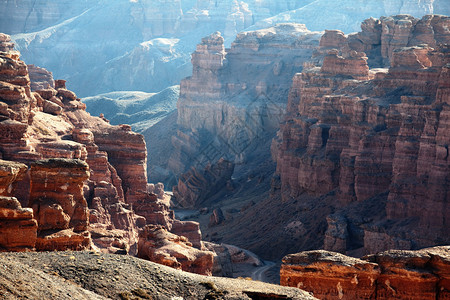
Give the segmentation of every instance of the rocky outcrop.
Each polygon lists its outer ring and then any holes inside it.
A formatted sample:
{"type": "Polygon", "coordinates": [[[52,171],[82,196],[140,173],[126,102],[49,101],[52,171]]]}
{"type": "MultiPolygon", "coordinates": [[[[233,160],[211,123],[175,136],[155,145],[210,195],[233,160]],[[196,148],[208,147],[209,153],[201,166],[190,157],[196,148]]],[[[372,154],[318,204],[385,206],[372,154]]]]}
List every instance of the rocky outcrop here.
{"type": "Polygon", "coordinates": [[[10,161],[0,160],[0,196],[10,196],[14,194],[17,187],[16,188],[17,181],[23,179],[24,176],[28,168],[25,164],[10,161]]]}
{"type": "Polygon", "coordinates": [[[408,251],[392,250],[369,256],[362,259],[357,259],[337,253],[322,251],[310,251],[289,255],[284,258],[280,273],[281,285],[297,287],[312,293],[320,299],[446,299],[449,295],[449,273],[450,247],[444,246],[414,251],[408,251]]]}
{"type": "Polygon", "coordinates": [[[162,226],[148,225],[140,232],[140,237],[138,247],[138,257],[148,259],[152,261],[178,269],[206,275],[212,275],[213,263],[213,252],[199,250],[192,247],[192,245],[187,238],[176,235],[169,232],[162,226]]]}
{"type": "MultiPolygon", "coordinates": [[[[169,210],[169,199],[162,184],[151,185],[147,184],[146,159],[146,146],[143,136],[132,131],[129,125],[112,126],[102,118],[90,116],[85,110],[86,106],[80,100],[75,93],[67,89],[65,80],[56,80],[32,93],[30,86],[30,78],[27,65],[19,59],[19,53],[13,50],[9,37],[1,34],[0,42],[0,78],[0,157],[9,161],[0,160],[0,213],[1,231],[0,248],[8,250],[18,250],[35,249],[41,251],[94,249],[106,252],[137,255],[138,248],[138,231],[147,224],[160,224],[170,237],[184,241],[183,252],[202,253],[201,235],[198,223],[175,221],[173,212],[169,210]]],[[[40,74],[51,74],[36,67],[30,67],[40,74]]],[[[38,88],[42,87],[42,82],[34,82],[38,88]]],[[[192,264],[186,264],[185,269],[189,269],[192,264]]],[[[33,75],[31,79],[42,80],[33,75]]],[[[193,267],[191,271],[201,270],[193,267]]]]}
{"type": "Polygon", "coordinates": [[[84,249],[90,246],[90,236],[87,231],[89,222],[88,207],[86,200],[83,195],[83,184],[89,177],[89,166],[84,162],[80,160],[60,159],[54,159],[36,161],[31,165],[30,176],[30,193],[29,206],[33,208],[34,216],[38,223],[38,229],[39,233],[36,245],[37,250],[79,250],[84,249]]]}
{"type": "Polygon", "coordinates": [[[231,176],[234,170],[234,164],[223,159],[219,159],[215,164],[206,166],[206,168],[202,172],[193,168],[188,172],[181,175],[177,185],[173,189],[173,199],[180,205],[185,208],[194,207],[199,207],[206,204],[204,202],[211,196],[227,186],[227,184],[231,184],[231,176]]]}
{"type": "Polygon", "coordinates": [[[408,249],[429,246],[447,242],[449,224],[444,216],[449,213],[448,198],[449,162],[447,152],[449,137],[446,133],[449,98],[448,90],[449,30],[450,18],[443,16],[428,16],[418,19],[405,15],[363,21],[362,32],[347,36],[337,31],[329,31],[322,37],[321,46],[313,58],[319,66],[310,65],[304,72],[295,76],[289,97],[288,116],[276,141],[277,171],[281,179],[281,193],[284,200],[303,197],[304,193],[315,196],[336,195],[333,206],[337,212],[329,217],[324,243],[326,249],[359,255],[394,248],[408,249]],[[387,63],[391,63],[389,69],[369,68],[387,63]]]}
{"type": "Polygon", "coordinates": [[[0,251],[26,251],[35,248],[37,236],[38,225],[33,215],[33,210],[30,208],[23,208],[18,200],[13,197],[0,196],[0,251]]]}
{"type": "Polygon", "coordinates": [[[377,264],[343,255],[338,253],[329,252],[321,250],[310,251],[289,255],[283,258],[283,262],[280,272],[280,284],[284,286],[294,286],[308,291],[313,293],[315,297],[322,299],[372,299],[375,294],[376,285],[376,281],[380,274],[380,268],[377,264]]]}
{"type": "Polygon", "coordinates": [[[35,221],[32,208],[22,208],[21,204],[15,197],[11,197],[15,192],[16,185],[17,181],[22,180],[27,170],[27,165],[15,162],[0,160],[0,251],[18,251],[32,249],[35,247],[37,232],[37,222],[35,221]]]}
{"type": "Polygon", "coordinates": [[[55,88],[55,86],[52,73],[43,68],[38,67],[34,65],[28,65],[28,74],[29,72],[31,90],[33,91],[37,91],[46,89],[51,88],[55,88]]]}

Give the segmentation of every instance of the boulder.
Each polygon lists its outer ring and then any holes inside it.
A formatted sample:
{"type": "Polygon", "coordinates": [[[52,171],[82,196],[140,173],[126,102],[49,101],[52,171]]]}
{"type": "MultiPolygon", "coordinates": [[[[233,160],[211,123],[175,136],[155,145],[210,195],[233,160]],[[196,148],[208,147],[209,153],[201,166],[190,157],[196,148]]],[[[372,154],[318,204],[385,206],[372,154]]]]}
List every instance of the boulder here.
{"type": "Polygon", "coordinates": [[[148,225],[139,233],[138,257],[143,258],[178,269],[206,275],[212,275],[214,253],[209,251],[204,251],[194,248],[187,238],[176,235],[169,232],[161,226],[153,225],[148,225]]]}

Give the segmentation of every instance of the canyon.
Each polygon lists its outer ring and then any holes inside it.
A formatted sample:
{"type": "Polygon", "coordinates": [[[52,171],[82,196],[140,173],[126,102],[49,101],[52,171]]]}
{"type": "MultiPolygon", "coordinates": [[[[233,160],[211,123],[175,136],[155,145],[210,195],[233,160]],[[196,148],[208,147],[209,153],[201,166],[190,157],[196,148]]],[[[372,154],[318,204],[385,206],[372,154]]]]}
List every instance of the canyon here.
{"type": "Polygon", "coordinates": [[[419,20],[409,16],[402,15],[364,21],[361,32],[346,36],[341,31],[327,31],[323,36],[315,60],[323,62],[320,67],[313,66],[294,77],[289,99],[287,118],[282,126],[276,143],[277,173],[280,177],[282,201],[306,194],[318,196],[332,195],[335,212],[327,216],[327,229],[324,236],[324,249],[342,252],[367,254],[393,248],[408,249],[448,243],[449,227],[445,216],[449,214],[448,198],[449,192],[448,127],[448,45],[450,36],[447,29],[450,19],[444,16],[426,16],[419,20]],[[383,68],[388,63],[390,68],[383,68]]]}
{"type": "Polygon", "coordinates": [[[199,209],[190,219],[199,221],[206,240],[234,244],[254,252],[266,259],[278,260],[288,253],[321,248],[359,257],[366,254],[392,249],[415,249],[448,243],[448,177],[449,173],[447,124],[448,88],[447,68],[448,56],[448,17],[436,15],[419,19],[406,15],[363,20],[360,32],[347,35],[338,30],[325,30],[318,47],[315,33],[305,31],[289,42],[293,33],[305,30],[289,24],[279,24],[273,28],[240,34],[230,49],[225,49],[218,33],[204,39],[193,55],[193,75],[181,81],[177,133],[172,139],[175,150],[167,164],[175,173],[185,172],[174,186],[174,199],[181,207],[199,209]],[[231,175],[215,164],[221,158],[235,165],[231,175]],[[283,118],[280,129],[277,134],[277,121],[283,118]],[[259,59],[272,62],[258,66],[259,59]],[[245,87],[256,78],[251,90],[245,87]],[[288,99],[287,106],[283,105],[283,97],[288,99]],[[239,65],[233,62],[239,56],[239,65]],[[283,71],[276,75],[280,65],[283,71]],[[272,157],[277,164],[270,164],[272,157]],[[296,49],[294,58],[290,53],[296,49]]]}
{"type": "Polygon", "coordinates": [[[282,118],[285,108],[284,99],[288,93],[290,78],[302,68],[301,62],[311,55],[313,50],[318,44],[320,33],[308,31],[304,25],[281,24],[269,29],[239,34],[230,49],[225,49],[224,40],[220,33],[215,33],[203,39],[192,56],[193,75],[181,81],[180,88],[180,95],[177,105],[177,135],[171,139],[175,149],[168,163],[170,170],[175,174],[183,173],[191,167],[204,168],[208,162],[214,163],[221,157],[232,162],[241,164],[251,162],[248,158],[258,147],[269,149],[271,134],[275,133],[282,118]]]}
{"type": "Polygon", "coordinates": [[[66,79],[70,88],[83,97],[115,91],[133,91],[156,92],[179,83],[181,79],[189,75],[190,70],[189,61],[191,53],[201,38],[219,29],[231,42],[237,33],[242,31],[260,19],[270,17],[280,12],[309,4],[309,0],[295,1],[288,0],[275,2],[269,1],[237,1],[169,0],[161,1],[147,0],[129,1],[125,0],[112,2],[103,0],[74,2],[65,1],[54,3],[45,0],[16,2],[7,0],[3,2],[0,7],[5,16],[0,22],[0,31],[11,35],[18,48],[27,62],[52,70],[56,77],[66,79]]]}
{"type": "MultiPolygon", "coordinates": [[[[163,2],[139,1],[109,3],[110,12],[120,15],[117,23],[126,22],[141,42],[138,49],[120,33],[122,44],[116,48],[112,38],[88,58],[96,62],[106,48],[114,49],[101,68],[90,66],[89,72],[102,74],[97,81],[66,66],[67,78],[79,84],[76,75],[91,83],[83,87],[96,93],[124,89],[83,99],[66,87],[66,80],[53,80],[53,73],[37,65],[26,65],[9,35],[0,34],[0,253],[1,266],[12,270],[30,264],[41,279],[54,275],[74,281],[63,265],[73,259],[83,277],[90,278],[79,258],[101,263],[128,254],[181,270],[212,276],[236,276],[256,267],[265,273],[276,264],[263,260],[281,261],[280,284],[306,290],[311,296],[299,290],[236,281],[233,289],[228,281],[210,280],[140,263],[141,268],[190,282],[192,289],[177,288],[186,296],[195,294],[207,298],[225,298],[234,295],[252,299],[280,298],[307,299],[387,299],[391,298],[446,299],[450,291],[448,273],[449,235],[450,159],[448,153],[450,138],[450,17],[433,13],[415,18],[424,12],[445,11],[449,8],[443,1],[388,3],[366,10],[401,13],[411,11],[413,15],[401,14],[358,21],[361,31],[346,34],[357,23],[343,23],[347,28],[311,32],[304,24],[291,23],[313,9],[323,8],[323,1],[283,1],[274,6],[270,1],[228,2],[171,0],[163,2]],[[192,32],[203,37],[190,57],[177,56],[178,50],[189,51],[183,37],[198,38],[192,32]],[[153,73],[176,56],[176,76],[153,73]],[[145,56],[157,46],[161,65],[148,64],[134,55],[145,56]],[[132,87],[143,90],[151,76],[158,77],[154,84],[164,90],[130,91],[132,87]],[[29,260],[37,258],[47,261],[44,266],[29,260]],[[134,65],[133,75],[120,71],[134,65]],[[44,251],[67,251],[67,256],[44,251]],[[38,253],[2,254],[3,252],[42,252],[38,253]],[[20,264],[12,265],[14,258],[24,259],[20,264]],[[222,32],[214,31],[220,19],[222,32]]],[[[90,14],[100,14],[100,2],[85,3],[70,12],[62,12],[64,3],[49,10],[43,1],[23,2],[23,9],[32,11],[25,21],[13,16],[24,27],[13,37],[21,50],[48,37],[50,41],[75,24],[85,25],[86,20],[100,21],[90,14]]],[[[86,290],[71,288],[71,292],[121,297],[143,296],[142,290],[121,287],[111,293],[83,280],[75,282],[86,290]]],[[[160,296],[177,284],[168,283],[170,287],[145,285],[145,290],[160,296]]],[[[140,260],[126,258],[121,266],[126,269],[140,260]]],[[[341,4],[344,17],[352,1],[341,4]]],[[[66,61],[79,67],[86,62],[66,61]]],[[[95,271],[111,275],[104,267],[95,271]]],[[[86,38],[87,45],[95,39],[86,38]]]]}
{"type": "Polygon", "coordinates": [[[2,251],[38,251],[95,249],[102,252],[138,255],[168,264],[169,260],[175,268],[189,270],[191,265],[199,260],[197,272],[212,275],[215,253],[207,250],[202,244],[198,223],[177,221],[169,209],[169,196],[165,194],[163,184],[147,184],[146,164],[147,154],[143,136],[131,131],[130,125],[112,126],[104,118],[93,117],[85,111],[85,106],[73,91],[65,89],[65,80],[55,80],[50,76],[44,76],[48,82],[45,89],[33,90],[37,85],[31,84],[27,66],[20,58],[20,53],[15,51],[8,35],[0,34],[0,90],[1,108],[0,135],[1,205],[0,210],[1,232],[0,247],[2,251]],[[156,245],[148,240],[153,227],[159,225],[161,243],[156,245]]]}

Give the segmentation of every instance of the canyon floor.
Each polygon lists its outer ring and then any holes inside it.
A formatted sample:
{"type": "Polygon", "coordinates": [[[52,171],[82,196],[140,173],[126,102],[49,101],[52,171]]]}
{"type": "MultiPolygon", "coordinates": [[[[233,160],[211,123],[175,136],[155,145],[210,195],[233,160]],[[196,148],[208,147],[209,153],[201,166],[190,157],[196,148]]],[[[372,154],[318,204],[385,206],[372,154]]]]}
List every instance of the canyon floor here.
{"type": "Polygon", "coordinates": [[[233,279],[205,276],[179,271],[168,267],[126,255],[99,254],[91,251],[68,252],[12,253],[0,253],[0,299],[134,299],[316,299],[307,293],[296,288],[290,288],[244,279],[233,279]]]}

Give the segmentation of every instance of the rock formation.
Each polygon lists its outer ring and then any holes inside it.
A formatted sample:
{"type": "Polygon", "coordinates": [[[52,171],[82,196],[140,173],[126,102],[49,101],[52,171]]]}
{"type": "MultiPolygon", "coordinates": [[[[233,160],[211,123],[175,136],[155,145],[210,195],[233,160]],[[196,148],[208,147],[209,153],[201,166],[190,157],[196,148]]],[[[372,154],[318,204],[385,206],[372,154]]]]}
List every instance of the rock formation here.
{"type": "Polygon", "coordinates": [[[17,181],[23,179],[27,170],[27,165],[20,163],[0,160],[0,251],[19,251],[34,248],[36,243],[37,229],[37,222],[34,217],[32,208],[22,208],[21,204],[15,197],[11,197],[15,191],[17,181]]]}
{"type": "MultiPolygon", "coordinates": [[[[167,244],[172,239],[183,241],[183,249],[167,246],[168,257],[175,261],[183,261],[182,255],[213,258],[211,252],[202,251],[201,235],[198,223],[175,220],[162,184],[151,185],[147,183],[145,140],[142,135],[132,132],[129,125],[112,126],[105,119],[90,116],[85,110],[86,106],[74,93],[66,88],[64,79],[53,82],[50,75],[44,78],[32,76],[41,82],[50,81],[47,85],[35,84],[36,88],[43,88],[32,92],[27,64],[19,59],[19,52],[14,51],[9,36],[0,33],[0,159],[0,186],[0,213],[1,233],[0,246],[2,250],[76,250],[92,248],[105,252],[138,254],[138,243],[146,244],[145,251],[151,251],[148,246],[148,235],[142,234],[139,239],[138,230],[148,224],[158,224],[167,234],[167,244]]],[[[31,67],[36,74],[51,74],[36,67],[31,67]]],[[[190,271],[208,272],[196,267],[190,271]]],[[[188,264],[183,269],[188,270],[192,264],[188,264]]],[[[212,264],[204,270],[211,270],[212,264]]]]}
{"type": "MultiPolygon", "coordinates": [[[[180,97],[177,105],[179,130],[176,137],[172,137],[175,150],[169,161],[169,168],[176,174],[183,173],[189,170],[191,166],[198,170],[202,170],[209,164],[213,165],[221,158],[236,163],[250,162],[249,156],[269,156],[268,146],[271,138],[277,129],[285,108],[283,97],[287,95],[291,76],[301,70],[303,60],[310,56],[314,47],[317,46],[319,34],[309,31],[302,25],[280,25],[269,29],[239,34],[229,50],[224,48],[224,40],[220,33],[215,33],[203,39],[192,56],[193,75],[183,80],[180,86],[180,97]]],[[[190,175],[186,173],[181,180],[182,185],[190,175]]],[[[179,185],[178,190],[186,190],[179,185]]],[[[185,200],[180,199],[180,204],[185,200]]]]}
{"type": "Polygon", "coordinates": [[[188,172],[183,174],[178,181],[178,185],[173,188],[173,198],[183,207],[188,208],[204,206],[204,201],[225,187],[231,182],[231,176],[234,170],[234,164],[223,159],[219,159],[216,164],[206,166],[202,173],[194,168],[193,168],[188,172]]]}
{"type": "Polygon", "coordinates": [[[214,253],[209,251],[203,251],[195,249],[186,237],[173,234],[167,231],[164,227],[155,225],[147,225],[140,233],[140,237],[138,247],[138,256],[152,261],[178,269],[206,275],[212,275],[214,253]]]}
{"type": "Polygon", "coordinates": [[[69,249],[76,250],[86,248],[90,246],[90,235],[87,231],[89,223],[88,206],[83,194],[83,184],[89,177],[89,166],[84,162],[80,160],[61,159],[55,158],[56,159],[40,160],[31,164],[30,177],[30,196],[28,205],[33,208],[34,216],[38,223],[38,238],[36,244],[36,250],[65,250],[69,249]]]}
{"type": "Polygon", "coordinates": [[[362,259],[357,259],[340,254],[326,251],[310,251],[289,255],[284,258],[280,273],[281,285],[297,287],[312,293],[320,299],[448,299],[450,291],[449,278],[450,246],[442,246],[415,251],[391,250],[366,257],[362,259]]]}
{"type": "Polygon", "coordinates": [[[340,31],[327,31],[322,38],[320,48],[312,58],[322,66],[308,65],[308,69],[295,76],[289,96],[288,115],[281,127],[274,154],[277,158],[277,171],[281,179],[281,193],[284,201],[293,198],[301,199],[305,193],[313,196],[337,195],[331,204],[337,212],[327,218],[328,228],[325,234],[324,247],[329,250],[352,253],[358,255],[394,248],[410,249],[447,243],[450,225],[444,216],[450,213],[448,184],[450,163],[447,152],[449,140],[447,119],[449,103],[448,69],[450,33],[448,29],[450,18],[443,16],[426,16],[419,20],[409,16],[403,15],[363,21],[362,32],[346,36],[340,31]],[[390,63],[390,68],[377,68],[390,63]]]}
{"type": "Polygon", "coordinates": [[[52,73],[43,68],[38,67],[34,65],[28,65],[28,74],[29,72],[31,90],[34,91],[42,90],[50,88],[55,88],[54,83],[53,77],[52,73]]]}

